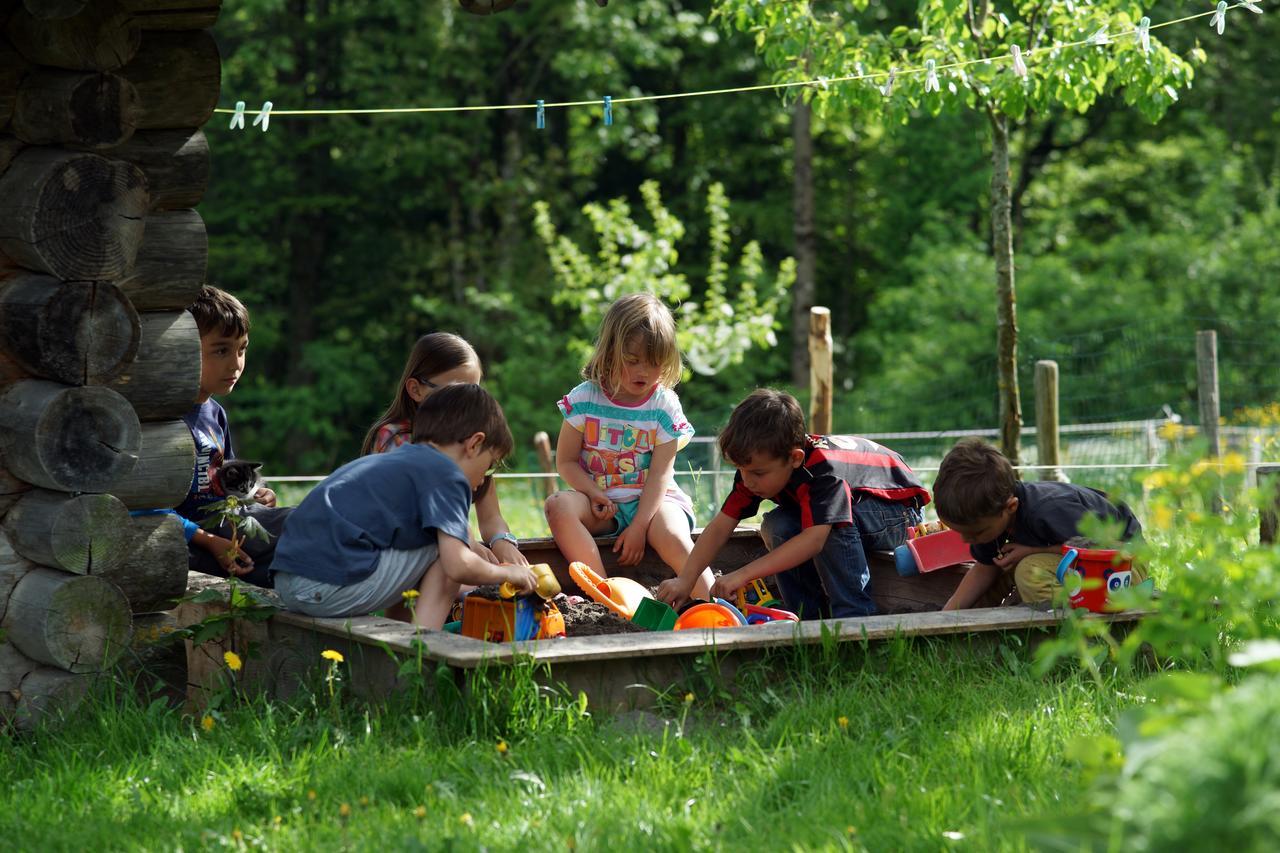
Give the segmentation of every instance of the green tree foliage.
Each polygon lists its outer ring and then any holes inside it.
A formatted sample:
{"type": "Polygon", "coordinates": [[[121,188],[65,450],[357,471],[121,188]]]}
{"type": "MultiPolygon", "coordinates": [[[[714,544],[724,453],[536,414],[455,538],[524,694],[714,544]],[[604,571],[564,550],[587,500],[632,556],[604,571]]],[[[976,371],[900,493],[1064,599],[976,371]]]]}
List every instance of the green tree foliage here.
{"type": "MultiPolygon", "coordinates": [[[[732,365],[740,364],[752,346],[771,347],[777,344],[775,330],[788,290],[795,280],[795,262],[787,257],[772,274],[766,270],[758,240],[745,243],[732,276],[727,258],[731,245],[728,201],[721,183],[712,183],[707,192],[709,250],[705,281],[698,301],[691,300],[693,290],[685,272],[677,272],[680,256],[677,246],[685,236],[685,226],[664,206],[657,182],[649,181],[640,186],[640,194],[653,225],[649,231],[635,222],[625,198],[612,199],[608,204],[591,203],[582,208],[600,244],[594,258],[557,230],[546,202],[536,203],[536,229],[546,248],[559,287],[553,300],[576,308],[588,334],[597,327],[611,302],[628,293],[650,292],[669,303],[676,315],[679,345],[688,366],[698,374],[711,377],[732,365]]],[[[570,349],[587,358],[591,339],[580,336],[570,340],[570,349]]]]}
{"type": "Polygon", "coordinates": [[[853,78],[813,92],[816,107],[880,112],[901,122],[916,108],[934,113],[965,106],[986,116],[990,127],[992,165],[990,209],[997,302],[997,362],[1002,448],[1013,461],[1018,460],[1021,414],[1016,351],[1017,329],[1009,164],[1009,127],[1032,112],[1061,109],[1085,113],[1105,91],[1119,91],[1125,101],[1153,121],[1160,118],[1191,80],[1191,65],[1144,32],[1142,39],[1125,38],[1114,44],[1068,48],[1106,29],[1129,32],[1138,24],[1125,0],[1034,0],[1015,4],[963,3],[942,0],[921,4],[917,20],[887,28],[879,15],[868,14],[869,0],[853,3],[853,15],[840,11],[814,12],[809,4],[761,4],[746,0],[724,0],[717,10],[737,28],[754,33],[757,46],[782,80],[794,83],[815,78],[853,78]]]}

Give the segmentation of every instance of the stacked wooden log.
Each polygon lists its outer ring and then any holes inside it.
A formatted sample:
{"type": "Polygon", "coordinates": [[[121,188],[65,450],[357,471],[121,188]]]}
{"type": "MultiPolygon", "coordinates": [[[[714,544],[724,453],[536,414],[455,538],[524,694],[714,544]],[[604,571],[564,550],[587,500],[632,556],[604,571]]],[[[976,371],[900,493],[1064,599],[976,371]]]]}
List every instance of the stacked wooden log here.
{"type": "Polygon", "coordinates": [[[131,516],[129,510],[174,507],[185,498],[191,482],[195,453],[191,434],[180,419],[199,393],[199,333],[187,309],[205,280],[208,238],[195,209],[207,186],[210,154],[202,130],[219,97],[220,57],[209,28],[218,16],[221,0],[0,0],[0,719],[27,728],[54,708],[67,709],[83,696],[91,674],[105,670],[130,651],[135,616],[164,610],[186,588],[186,548],[180,522],[172,515],[131,516]]]}

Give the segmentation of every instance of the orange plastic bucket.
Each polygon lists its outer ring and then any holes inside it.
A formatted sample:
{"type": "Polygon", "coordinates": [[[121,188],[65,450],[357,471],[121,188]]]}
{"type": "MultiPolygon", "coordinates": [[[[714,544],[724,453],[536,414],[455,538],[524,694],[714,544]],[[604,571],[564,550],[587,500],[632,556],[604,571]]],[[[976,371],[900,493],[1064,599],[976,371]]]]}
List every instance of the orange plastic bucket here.
{"type": "Polygon", "coordinates": [[[1109,594],[1131,586],[1132,573],[1131,558],[1118,556],[1122,553],[1114,549],[1095,549],[1073,548],[1064,544],[1063,551],[1064,555],[1057,568],[1057,580],[1067,591],[1070,604],[1074,607],[1087,609],[1092,612],[1107,612],[1109,594]]]}

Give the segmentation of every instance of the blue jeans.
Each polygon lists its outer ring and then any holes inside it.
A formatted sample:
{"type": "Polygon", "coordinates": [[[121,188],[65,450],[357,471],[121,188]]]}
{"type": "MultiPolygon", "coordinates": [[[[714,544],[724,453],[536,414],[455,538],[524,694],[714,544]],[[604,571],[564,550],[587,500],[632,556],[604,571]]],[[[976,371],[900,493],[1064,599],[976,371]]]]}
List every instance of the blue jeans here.
{"type": "MultiPolygon", "coordinates": [[[[921,515],[917,508],[868,495],[855,494],[852,508],[853,524],[832,527],[822,551],[811,560],[775,575],[784,605],[803,619],[856,617],[874,615],[876,607],[869,594],[870,572],[866,550],[892,550],[905,542],[908,526],[920,523],[921,515]]],[[[766,547],[771,551],[802,532],[799,509],[780,506],[764,515],[761,532],[766,547]]]]}

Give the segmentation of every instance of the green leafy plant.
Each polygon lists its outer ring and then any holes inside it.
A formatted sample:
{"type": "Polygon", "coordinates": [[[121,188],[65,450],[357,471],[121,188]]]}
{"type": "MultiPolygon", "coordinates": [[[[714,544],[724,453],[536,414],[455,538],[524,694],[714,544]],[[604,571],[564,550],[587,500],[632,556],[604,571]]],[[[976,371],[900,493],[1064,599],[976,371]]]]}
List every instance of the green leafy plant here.
{"type": "Polygon", "coordinates": [[[625,198],[614,198],[606,204],[589,203],[582,208],[599,242],[594,257],[556,228],[547,202],[535,202],[535,228],[545,247],[559,287],[553,301],[577,308],[584,323],[570,345],[584,361],[591,347],[590,336],[613,300],[632,292],[649,292],[671,304],[677,319],[678,339],[682,353],[693,372],[709,376],[740,362],[754,346],[776,346],[775,328],[796,273],[794,259],[784,259],[775,270],[767,269],[759,243],[752,239],[743,246],[735,269],[726,261],[732,244],[728,199],[721,183],[713,183],[707,190],[710,254],[705,281],[696,294],[686,274],[677,270],[681,256],[677,247],[685,234],[685,225],[664,205],[657,181],[645,181],[639,191],[653,227],[646,229],[636,222],[625,198]]]}

